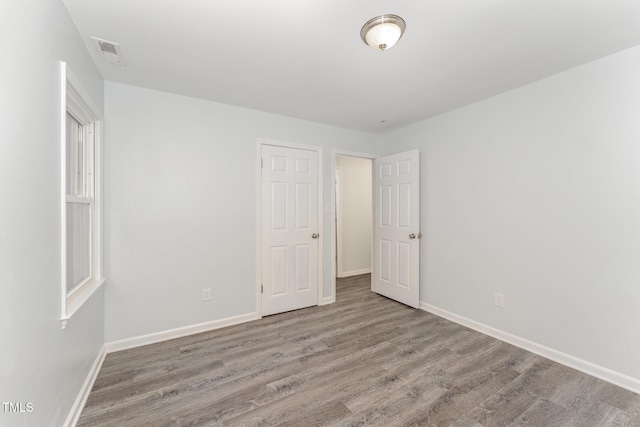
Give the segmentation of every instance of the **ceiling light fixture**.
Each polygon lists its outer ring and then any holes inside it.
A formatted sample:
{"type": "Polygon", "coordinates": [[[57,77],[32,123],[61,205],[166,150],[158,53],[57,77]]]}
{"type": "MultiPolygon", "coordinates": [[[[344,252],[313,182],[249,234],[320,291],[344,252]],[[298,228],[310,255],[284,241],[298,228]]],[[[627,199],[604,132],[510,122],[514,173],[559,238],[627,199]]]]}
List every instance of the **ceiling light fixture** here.
{"type": "Polygon", "coordinates": [[[360,32],[362,40],[368,45],[374,49],[382,51],[390,48],[395,45],[402,36],[406,27],[405,21],[399,16],[391,14],[384,14],[371,19],[365,23],[360,32]]]}

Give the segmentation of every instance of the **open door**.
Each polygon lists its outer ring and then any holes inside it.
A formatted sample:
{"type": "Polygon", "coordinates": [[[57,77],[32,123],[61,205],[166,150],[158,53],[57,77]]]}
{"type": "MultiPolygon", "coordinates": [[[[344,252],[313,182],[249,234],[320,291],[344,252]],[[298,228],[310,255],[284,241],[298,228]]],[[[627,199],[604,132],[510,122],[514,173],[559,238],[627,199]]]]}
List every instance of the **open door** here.
{"type": "Polygon", "coordinates": [[[419,240],[421,236],[419,228],[419,150],[414,150],[374,159],[374,259],[372,283],[372,291],[414,308],[419,308],[419,240]]]}

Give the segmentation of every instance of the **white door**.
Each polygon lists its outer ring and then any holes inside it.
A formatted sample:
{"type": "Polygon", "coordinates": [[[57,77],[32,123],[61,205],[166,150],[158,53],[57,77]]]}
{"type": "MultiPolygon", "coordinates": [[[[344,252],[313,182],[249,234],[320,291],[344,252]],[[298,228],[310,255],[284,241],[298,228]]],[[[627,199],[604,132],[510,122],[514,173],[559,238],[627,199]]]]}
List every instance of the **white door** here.
{"type": "Polygon", "coordinates": [[[374,159],[374,267],[372,285],[373,291],[412,307],[419,308],[419,240],[421,236],[419,228],[419,150],[415,150],[374,159]]]}
{"type": "Polygon", "coordinates": [[[262,315],[275,314],[318,304],[318,166],[317,152],[308,150],[262,145],[262,315]]]}

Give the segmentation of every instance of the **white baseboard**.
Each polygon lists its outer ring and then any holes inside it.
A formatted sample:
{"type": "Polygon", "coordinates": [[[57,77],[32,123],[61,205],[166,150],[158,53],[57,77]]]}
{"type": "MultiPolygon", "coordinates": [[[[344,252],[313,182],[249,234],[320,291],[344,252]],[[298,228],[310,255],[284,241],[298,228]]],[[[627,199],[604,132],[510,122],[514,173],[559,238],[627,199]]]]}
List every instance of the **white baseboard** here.
{"type": "Polygon", "coordinates": [[[319,306],[331,304],[335,302],[335,295],[329,297],[325,297],[320,301],[319,306]]]}
{"type": "Polygon", "coordinates": [[[367,268],[367,269],[356,270],[340,272],[337,275],[338,278],[344,278],[358,275],[371,273],[371,268],[367,268]]]}
{"type": "Polygon", "coordinates": [[[186,336],[198,333],[205,332],[225,327],[260,319],[260,317],[256,312],[227,318],[168,330],[106,343],[105,345],[107,353],[119,351],[156,343],[186,336]]]}
{"type": "Polygon", "coordinates": [[[91,390],[106,356],[106,346],[103,345],[92,366],[72,407],[64,424],[65,427],[75,427],[77,423],[88,398],[91,390]]]}
{"type": "Polygon", "coordinates": [[[478,322],[426,303],[420,301],[420,308],[425,311],[475,330],[484,334],[526,350],[587,374],[634,392],[640,394],[640,379],[629,376],[595,364],[534,342],[478,322]]]}

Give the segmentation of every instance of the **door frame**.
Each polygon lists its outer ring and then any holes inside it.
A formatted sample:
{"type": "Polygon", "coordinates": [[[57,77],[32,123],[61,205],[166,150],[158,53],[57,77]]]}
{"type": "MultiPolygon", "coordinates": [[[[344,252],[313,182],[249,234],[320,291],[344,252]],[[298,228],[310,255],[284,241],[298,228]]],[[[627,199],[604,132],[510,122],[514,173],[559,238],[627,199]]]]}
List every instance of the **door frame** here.
{"type": "MultiPolygon", "coordinates": [[[[331,175],[332,179],[331,192],[331,261],[332,268],[331,281],[331,295],[324,299],[323,304],[328,304],[336,301],[336,287],[337,265],[337,254],[336,250],[337,240],[337,230],[336,217],[337,213],[336,200],[336,189],[335,181],[337,156],[347,156],[368,159],[372,161],[380,155],[337,149],[333,149],[331,159],[331,175]]],[[[373,248],[373,220],[371,233],[372,247],[373,248]]],[[[373,272],[373,249],[371,255],[371,266],[373,272]]],[[[373,215],[373,197],[371,209],[373,215]]],[[[373,185],[371,190],[373,193],[373,185]]],[[[373,175],[373,166],[372,173],[373,175]]]]}
{"type": "Polygon", "coordinates": [[[258,318],[262,318],[262,218],[262,146],[267,145],[295,149],[299,149],[317,152],[318,190],[318,231],[319,235],[318,244],[318,305],[323,305],[323,243],[324,239],[323,226],[323,184],[322,161],[322,147],[303,144],[272,140],[264,138],[257,138],[256,165],[256,243],[256,257],[257,261],[256,268],[256,313],[258,318]]]}

